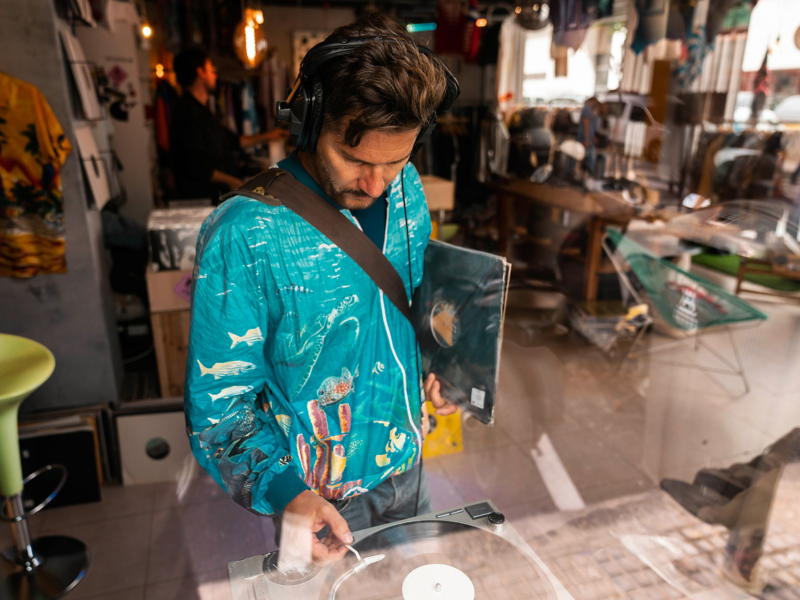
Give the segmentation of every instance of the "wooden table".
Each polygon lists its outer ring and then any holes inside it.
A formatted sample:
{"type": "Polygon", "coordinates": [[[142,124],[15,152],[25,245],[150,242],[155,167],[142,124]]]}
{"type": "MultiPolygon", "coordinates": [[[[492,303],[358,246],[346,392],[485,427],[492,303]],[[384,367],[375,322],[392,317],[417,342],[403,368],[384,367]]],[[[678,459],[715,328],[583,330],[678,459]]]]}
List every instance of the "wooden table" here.
{"type": "Polygon", "coordinates": [[[800,256],[790,255],[784,257],[785,261],[781,265],[775,260],[756,259],[740,256],[740,263],[737,274],[735,292],[737,296],[743,292],[798,300],[797,294],[792,292],[758,290],[750,288],[743,288],[744,278],[748,274],[771,276],[794,280],[800,280],[800,271],[797,267],[800,263],[800,256]]]}
{"type": "Polygon", "coordinates": [[[550,221],[566,227],[585,227],[588,233],[587,256],[571,255],[584,263],[583,300],[588,301],[597,300],[598,276],[607,272],[613,272],[613,266],[609,263],[603,268],[603,251],[601,243],[607,225],[614,224],[625,226],[636,214],[636,209],[624,200],[620,192],[588,192],[576,186],[559,186],[535,183],[525,180],[514,179],[502,184],[497,184],[492,187],[498,195],[498,237],[497,252],[507,256],[512,219],[514,201],[534,204],[550,208],[550,221]]]}

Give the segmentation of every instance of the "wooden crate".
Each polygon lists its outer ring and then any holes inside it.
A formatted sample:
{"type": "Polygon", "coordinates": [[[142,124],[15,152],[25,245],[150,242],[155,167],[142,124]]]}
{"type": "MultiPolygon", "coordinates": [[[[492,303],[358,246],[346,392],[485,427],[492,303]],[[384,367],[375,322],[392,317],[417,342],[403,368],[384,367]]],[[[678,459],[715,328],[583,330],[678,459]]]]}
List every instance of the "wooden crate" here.
{"type": "Polygon", "coordinates": [[[152,313],[151,320],[160,385],[162,397],[183,397],[190,328],[190,309],[152,313]]]}

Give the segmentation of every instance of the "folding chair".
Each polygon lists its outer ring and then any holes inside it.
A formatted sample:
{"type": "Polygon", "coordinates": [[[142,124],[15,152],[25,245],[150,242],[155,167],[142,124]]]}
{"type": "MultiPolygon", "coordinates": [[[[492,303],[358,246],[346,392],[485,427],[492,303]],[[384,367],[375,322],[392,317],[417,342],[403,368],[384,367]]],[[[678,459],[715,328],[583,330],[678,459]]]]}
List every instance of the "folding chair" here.
{"type": "MultiPolygon", "coordinates": [[[[623,289],[627,291],[637,304],[645,302],[658,314],[665,324],[683,335],[684,339],[650,348],[650,353],[673,348],[685,342],[687,337],[692,336],[695,340],[695,350],[702,347],[718,359],[726,368],[716,368],[687,363],[660,361],[664,364],[696,369],[726,375],[735,375],[741,378],[747,394],[750,389],[742,364],[740,354],[731,330],[732,325],[765,320],[768,316],[715,284],[695,274],[682,270],[670,261],[658,257],[614,229],[608,229],[602,243],[623,284],[623,289]],[[726,328],[735,359],[735,365],[701,338],[702,334],[718,328],[726,328]],[[623,262],[629,266],[640,287],[635,286],[630,279],[623,262]]],[[[642,354],[631,352],[629,357],[642,354]]]]}

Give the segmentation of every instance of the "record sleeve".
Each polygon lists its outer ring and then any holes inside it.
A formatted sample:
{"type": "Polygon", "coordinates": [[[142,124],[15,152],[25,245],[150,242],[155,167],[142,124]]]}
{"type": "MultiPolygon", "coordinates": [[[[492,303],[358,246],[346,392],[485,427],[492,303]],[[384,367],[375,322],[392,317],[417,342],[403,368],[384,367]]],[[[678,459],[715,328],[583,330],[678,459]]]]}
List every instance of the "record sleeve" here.
{"type": "Polygon", "coordinates": [[[502,337],[510,269],[510,264],[502,257],[431,240],[425,253],[423,279],[413,296],[412,316],[421,353],[422,368],[425,375],[434,373],[441,384],[441,393],[446,400],[473,415],[485,424],[493,424],[502,337]]]}

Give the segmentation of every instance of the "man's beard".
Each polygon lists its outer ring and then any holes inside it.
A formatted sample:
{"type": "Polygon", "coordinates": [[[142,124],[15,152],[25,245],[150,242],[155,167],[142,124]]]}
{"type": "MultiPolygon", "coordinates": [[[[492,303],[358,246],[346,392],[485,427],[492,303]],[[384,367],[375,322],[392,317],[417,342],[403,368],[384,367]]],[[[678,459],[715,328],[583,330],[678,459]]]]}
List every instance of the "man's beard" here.
{"type": "Polygon", "coordinates": [[[325,193],[338,205],[349,210],[358,210],[365,209],[371,206],[377,199],[370,196],[359,189],[338,188],[334,182],[333,177],[325,161],[320,159],[318,154],[315,152],[309,155],[310,161],[315,172],[313,175],[325,193]]]}

